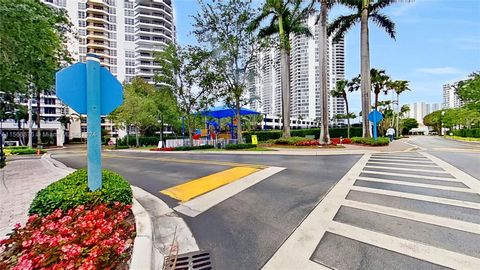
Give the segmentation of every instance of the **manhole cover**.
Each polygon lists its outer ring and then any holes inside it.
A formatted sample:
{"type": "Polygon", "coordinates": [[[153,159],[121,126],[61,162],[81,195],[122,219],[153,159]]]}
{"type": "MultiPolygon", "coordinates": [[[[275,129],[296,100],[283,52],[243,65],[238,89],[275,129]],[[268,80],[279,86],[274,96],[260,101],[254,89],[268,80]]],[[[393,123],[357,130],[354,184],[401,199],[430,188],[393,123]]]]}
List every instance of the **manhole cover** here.
{"type": "Polygon", "coordinates": [[[211,261],[210,253],[206,251],[198,251],[177,255],[176,258],[172,256],[165,259],[165,269],[168,270],[212,270],[213,268],[211,261]]]}

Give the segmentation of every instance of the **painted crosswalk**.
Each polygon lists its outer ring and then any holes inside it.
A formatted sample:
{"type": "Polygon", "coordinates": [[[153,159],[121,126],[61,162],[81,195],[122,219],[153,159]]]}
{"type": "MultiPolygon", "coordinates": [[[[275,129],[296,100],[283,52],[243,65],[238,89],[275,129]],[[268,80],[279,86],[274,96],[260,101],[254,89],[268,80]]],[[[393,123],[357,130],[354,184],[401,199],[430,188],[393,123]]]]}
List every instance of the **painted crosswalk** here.
{"type": "Polygon", "coordinates": [[[480,181],[437,158],[421,151],[364,155],[305,219],[265,265],[263,269],[480,269],[480,188],[480,181]]]}

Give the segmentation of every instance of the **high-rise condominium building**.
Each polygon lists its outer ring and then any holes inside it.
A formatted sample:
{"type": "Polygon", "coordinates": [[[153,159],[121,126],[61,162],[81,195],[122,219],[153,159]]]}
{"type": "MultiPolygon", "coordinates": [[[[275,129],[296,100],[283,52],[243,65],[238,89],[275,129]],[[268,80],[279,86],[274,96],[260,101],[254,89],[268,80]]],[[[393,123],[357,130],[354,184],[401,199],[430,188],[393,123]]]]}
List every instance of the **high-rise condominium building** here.
{"type": "MultiPolygon", "coordinates": [[[[290,91],[291,103],[290,107],[292,119],[292,127],[299,121],[318,119],[321,115],[322,110],[321,103],[321,98],[319,88],[320,82],[319,78],[320,74],[318,45],[319,39],[319,26],[314,24],[316,17],[312,16],[307,23],[311,30],[314,30],[314,38],[309,38],[303,35],[292,37],[291,42],[290,62],[291,86],[290,91]]],[[[256,62],[251,68],[255,70],[254,75],[250,77],[248,88],[250,95],[257,98],[250,106],[254,109],[271,116],[280,116],[282,110],[281,81],[280,52],[278,48],[272,48],[270,49],[262,50],[256,58],[256,62]]],[[[345,78],[345,66],[344,61],[345,53],[343,40],[335,44],[329,39],[327,43],[328,74],[327,81],[327,85],[329,92],[334,88],[337,81],[345,78]]],[[[343,99],[337,98],[329,97],[329,118],[331,119],[338,114],[345,114],[345,105],[343,99]]],[[[337,124],[343,124],[344,120],[333,120],[332,123],[337,124]]]]}
{"type": "Polygon", "coordinates": [[[441,105],[438,103],[433,103],[417,102],[415,103],[409,104],[409,110],[406,114],[407,119],[408,118],[412,118],[416,119],[419,124],[419,126],[424,126],[423,122],[423,118],[427,115],[435,111],[437,111],[441,109],[441,105]]]}
{"type": "Polygon", "coordinates": [[[464,103],[458,96],[455,92],[454,85],[455,84],[447,84],[443,85],[443,99],[442,108],[446,109],[453,108],[457,108],[461,107],[465,104],[464,103]]]}
{"type": "MultiPolygon", "coordinates": [[[[172,2],[171,0],[41,0],[52,8],[65,9],[74,27],[75,35],[71,35],[70,39],[66,45],[75,61],[86,62],[86,53],[94,53],[100,57],[101,65],[109,69],[117,78],[121,82],[129,82],[135,76],[143,77],[147,81],[152,82],[157,64],[154,60],[154,51],[162,50],[163,46],[175,41],[175,31],[172,2]]],[[[55,95],[41,96],[40,102],[42,119],[41,124],[43,136],[62,144],[64,131],[58,120],[61,115],[74,115],[75,111],[65,106],[55,95]]],[[[86,138],[87,130],[85,117],[73,116],[66,135],[71,139],[76,138],[86,138]]],[[[9,140],[18,141],[19,133],[26,134],[19,131],[18,124],[11,120],[4,125],[9,140]]],[[[117,135],[114,126],[102,116],[102,129],[113,136],[117,135]]],[[[19,102],[27,106],[27,99],[19,98],[19,102]]],[[[31,104],[35,113],[37,105],[35,99],[31,104]]],[[[27,130],[27,125],[23,122],[20,126],[27,130]]],[[[33,130],[37,128],[34,123],[33,130]]]]}

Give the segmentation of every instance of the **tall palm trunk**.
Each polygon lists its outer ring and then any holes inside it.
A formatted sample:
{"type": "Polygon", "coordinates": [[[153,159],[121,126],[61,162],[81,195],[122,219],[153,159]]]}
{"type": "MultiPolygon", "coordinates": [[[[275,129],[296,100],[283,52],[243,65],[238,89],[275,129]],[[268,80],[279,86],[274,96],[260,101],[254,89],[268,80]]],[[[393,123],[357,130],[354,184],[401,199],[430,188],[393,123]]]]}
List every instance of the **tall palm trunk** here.
{"type": "Polygon", "coordinates": [[[362,134],[364,138],[371,138],[370,124],[368,119],[368,115],[370,111],[371,101],[371,93],[370,64],[369,46],[368,19],[368,10],[369,0],[363,0],[363,9],[361,15],[361,88],[362,110],[362,134]]]}
{"type": "Polygon", "coordinates": [[[327,77],[327,38],[327,18],[328,12],[326,0],[321,0],[320,27],[320,40],[319,44],[320,62],[320,88],[322,108],[322,119],[321,123],[320,140],[320,144],[326,145],[330,143],[330,139],[328,127],[328,100],[327,77]]]}
{"type": "Polygon", "coordinates": [[[286,138],[290,137],[290,59],[288,50],[285,48],[281,48],[281,68],[282,102],[282,107],[283,133],[283,137],[286,138]]]}
{"type": "Polygon", "coordinates": [[[41,107],[40,102],[41,98],[40,97],[40,93],[37,93],[36,99],[37,107],[36,124],[37,122],[37,146],[40,146],[42,142],[41,139],[41,126],[40,120],[41,122],[41,115],[40,117],[41,111],[41,107]]]}
{"type": "Polygon", "coordinates": [[[349,107],[348,100],[346,94],[344,94],[345,105],[346,109],[347,126],[347,137],[350,138],[350,129],[351,127],[350,122],[349,107]]]}
{"type": "Polygon", "coordinates": [[[237,144],[239,144],[243,143],[242,132],[240,109],[240,97],[238,96],[235,97],[236,106],[236,110],[237,126],[237,144]]]}

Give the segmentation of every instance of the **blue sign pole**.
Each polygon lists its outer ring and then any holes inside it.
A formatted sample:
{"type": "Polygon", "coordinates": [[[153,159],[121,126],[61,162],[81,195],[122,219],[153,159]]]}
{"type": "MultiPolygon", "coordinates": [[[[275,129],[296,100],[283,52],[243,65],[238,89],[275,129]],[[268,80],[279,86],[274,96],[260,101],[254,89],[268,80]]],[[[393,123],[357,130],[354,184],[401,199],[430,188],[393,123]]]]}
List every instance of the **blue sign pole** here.
{"type": "MultiPolygon", "coordinates": [[[[376,142],[377,140],[377,115],[375,112],[373,115],[373,137],[376,142]]],[[[376,110],[375,111],[376,113],[376,110]]]]}
{"type": "Polygon", "coordinates": [[[87,117],[88,115],[87,124],[87,155],[88,177],[88,186],[91,191],[94,191],[102,187],[101,139],[101,91],[100,68],[99,60],[97,56],[88,54],[86,65],[86,79],[87,117]]]}

